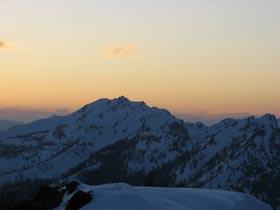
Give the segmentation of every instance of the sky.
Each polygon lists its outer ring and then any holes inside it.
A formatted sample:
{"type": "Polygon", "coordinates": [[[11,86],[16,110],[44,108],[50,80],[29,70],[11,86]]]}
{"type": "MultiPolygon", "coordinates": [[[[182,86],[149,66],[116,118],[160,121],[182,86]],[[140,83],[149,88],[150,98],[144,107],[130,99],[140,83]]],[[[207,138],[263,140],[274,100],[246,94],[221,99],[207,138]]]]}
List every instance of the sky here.
{"type": "Polygon", "coordinates": [[[54,114],[67,114],[86,104],[101,98],[115,98],[123,95],[132,100],[143,101],[150,105],[168,109],[174,114],[188,120],[194,121],[199,120],[204,121],[227,117],[239,117],[269,113],[280,116],[280,67],[280,0],[140,0],[47,0],[0,0],[0,119],[10,119],[24,121],[29,121],[54,114]]]}

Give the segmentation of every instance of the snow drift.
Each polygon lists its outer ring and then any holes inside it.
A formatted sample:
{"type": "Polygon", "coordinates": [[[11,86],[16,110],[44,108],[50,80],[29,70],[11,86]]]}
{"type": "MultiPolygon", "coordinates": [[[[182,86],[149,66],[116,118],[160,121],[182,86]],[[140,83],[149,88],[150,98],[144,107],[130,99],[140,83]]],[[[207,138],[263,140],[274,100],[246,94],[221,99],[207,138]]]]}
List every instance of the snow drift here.
{"type": "Polygon", "coordinates": [[[63,210],[72,196],[76,191],[80,190],[87,192],[91,192],[93,195],[93,200],[81,208],[83,210],[271,210],[271,208],[266,204],[249,195],[241,193],[218,190],[192,189],[190,188],[169,188],[147,187],[135,187],[122,183],[116,184],[108,184],[96,186],[80,185],[75,192],[69,195],[65,195],[63,202],[56,210],[63,210]]]}

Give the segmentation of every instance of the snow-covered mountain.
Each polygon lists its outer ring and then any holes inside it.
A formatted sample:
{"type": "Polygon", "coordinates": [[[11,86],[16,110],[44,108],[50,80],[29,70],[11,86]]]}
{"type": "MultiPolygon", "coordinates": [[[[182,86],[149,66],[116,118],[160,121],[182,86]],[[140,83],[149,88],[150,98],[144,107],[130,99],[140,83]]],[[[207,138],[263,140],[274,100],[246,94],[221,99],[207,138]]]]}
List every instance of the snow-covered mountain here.
{"type": "Polygon", "coordinates": [[[199,123],[187,123],[172,116],[168,111],[154,107],[149,107],[143,102],[132,102],[123,96],[114,100],[102,99],[86,106],[70,115],[62,117],[57,116],[47,119],[41,120],[0,133],[0,184],[31,179],[52,179],[77,178],[89,184],[99,184],[111,182],[125,182],[136,185],[147,184],[161,186],[172,186],[179,185],[191,187],[197,187],[240,191],[252,194],[276,207],[280,205],[279,197],[280,193],[280,129],[275,116],[268,114],[260,118],[251,117],[241,120],[228,119],[209,127],[199,123]]]}
{"type": "Polygon", "coordinates": [[[83,206],[82,210],[114,210],[118,209],[125,210],[197,210],[254,210],[272,210],[268,205],[249,195],[235,192],[229,192],[218,190],[194,189],[182,188],[178,188],[134,187],[126,184],[119,183],[115,184],[107,184],[98,186],[80,185],[77,190],[70,194],[67,194],[60,205],[56,210],[64,210],[78,190],[88,193],[93,194],[93,198],[90,202],[83,206]]]}
{"type": "Polygon", "coordinates": [[[23,125],[25,123],[21,122],[14,121],[8,120],[0,120],[0,132],[3,131],[7,130],[15,126],[19,125],[23,125]]]}
{"type": "Polygon", "coordinates": [[[168,133],[169,126],[175,122],[179,123],[183,126],[184,122],[176,119],[168,111],[156,108],[150,108],[143,102],[131,102],[123,97],[114,100],[102,99],[86,106],[70,115],[63,117],[56,116],[48,119],[36,121],[30,124],[25,125],[0,133],[0,152],[1,156],[0,161],[0,182],[11,181],[15,181],[19,179],[34,178],[42,178],[47,179],[56,177],[64,173],[71,168],[88,159],[91,154],[107,146],[115,143],[145,129],[151,129],[151,132],[158,134],[168,133]]]}
{"type": "Polygon", "coordinates": [[[93,154],[77,168],[71,170],[68,176],[73,176],[91,184],[98,184],[112,181],[116,182],[120,181],[138,185],[146,182],[152,179],[153,185],[160,186],[172,186],[181,185],[191,187],[217,189],[221,189],[245,192],[256,196],[274,205],[279,205],[280,185],[280,130],[273,115],[266,115],[260,118],[256,118],[252,117],[242,120],[227,119],[211,127],[207,127],[202,124],[186,124],[185,128],[178,124],[173,124],[173,129],[168,132],[172,139],[171,141],[163,135],[159,135],[141,132],[134,134],[126,139],[109,146],[93,154]]]}

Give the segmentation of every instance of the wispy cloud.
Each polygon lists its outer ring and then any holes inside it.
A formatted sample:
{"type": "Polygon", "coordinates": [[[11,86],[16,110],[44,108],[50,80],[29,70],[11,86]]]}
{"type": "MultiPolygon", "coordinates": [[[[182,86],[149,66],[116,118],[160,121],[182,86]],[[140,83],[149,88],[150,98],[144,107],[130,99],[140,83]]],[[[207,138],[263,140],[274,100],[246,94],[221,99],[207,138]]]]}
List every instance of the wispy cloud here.
{"type": "Polygon", "coordinates": [[[56,114],[57,115],[64,115],[69,114],[69,110],[65,109],[47,110],[38,109],[21,107],[15,107],[1,108],[0,106],[0,120],[13,120],[17,121],[30,122],[35,120],[49,117],[56,114]]]}
{"type": "Polygon", "coordinates": [[[12,48],[12,45],[11,44],[4,41],[0,40],[0,50],[7,50],[12,48]]]}
{"type": "Polygon", "coordinates": [[[104,55],[107,57],[125,57],[133,54],[136,50],[136,46],[128,44],[119,44],[117,45],[113,45],[107,48],[105,51],[104,55]]]}

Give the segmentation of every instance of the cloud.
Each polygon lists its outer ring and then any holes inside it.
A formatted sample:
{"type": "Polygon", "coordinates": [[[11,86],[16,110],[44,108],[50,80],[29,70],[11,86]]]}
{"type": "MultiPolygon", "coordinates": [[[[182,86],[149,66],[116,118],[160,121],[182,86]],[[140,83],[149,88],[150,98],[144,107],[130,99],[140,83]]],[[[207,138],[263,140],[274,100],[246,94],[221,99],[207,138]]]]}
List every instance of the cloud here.
{"type": "Polygon", "coordinates": [[[0,50],[4,50],[11,49],[12,48],[11,44],[7,43],[8,42],[2,41],[0,39],[0,50]]]}
{"type": "Polygon", "coordinates": [[[206,124],[207,125],[211,125],[219,122],[227,118],[231,118],[240,119],[252,116],[252,114],[248,113],[213,113],[205,111],[200,111],[193,113],[179,114],[175,115],[180,118],[181,118],[187,122],[201,122],[206,124]]]}
{"type": "Polygon", "coordinates": [[[30,122],[35,120],[49,117],[55,115],[64,115],[69,114],[69,110],[65,109],[47,110],[30,108],[20,107],[10,107],[6,108],[0,108],[0,120],[12,120],[26,122],[30,122]]]}
{"type": "Polygon", "coordinates": [[[134,45],[124,44],[119,44],[117,45],[113,45],[111,46],[107,49],[106,49],[105,53],[104,53],[106,57],[125,57],[131,55],[135,52],[136,48],[134,45]]]}

